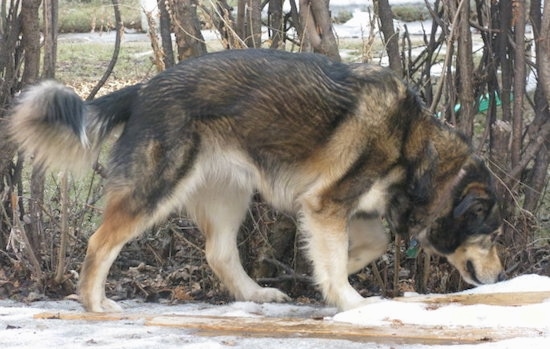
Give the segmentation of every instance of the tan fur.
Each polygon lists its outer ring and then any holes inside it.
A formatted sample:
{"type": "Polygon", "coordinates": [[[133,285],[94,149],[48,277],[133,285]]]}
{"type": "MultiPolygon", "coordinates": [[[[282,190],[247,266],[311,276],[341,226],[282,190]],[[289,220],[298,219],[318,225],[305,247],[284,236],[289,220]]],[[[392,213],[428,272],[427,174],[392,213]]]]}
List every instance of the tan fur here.
{"type": "Polygon", "coordinates": [[[370,263],[382,255],[386,251],[389,240],[389,236],[383,229],[382,221],[378,218],[368,220],[352,219],[348,226],[349,246],[347,272],[351,275],[359,271],[365,267],[370,263]]]}
{"type": "Polygon", "coordinates": [[[452,254],[446,256],[447,260],[458,270],[465,281],[473,285],[478,285],[490,283],[494,283],[503,269],[499,256],[497,248],[491,240],[493,236],[488,235],[484,236],[477,236],[470,239],[464,243],[452,254]],[[472,271],[468,267],[468,263],[472,264],[475,275],[472,275],[472,271]]]}
{"type": "Polygon", "coordinates": [[[97,312],[106,311],[119,311],[122,309],[105,297],[105,284],[108,272],[112,263],[125,243],[140,233],[144,222],[144,218],[142,213],[137,213],[129,212],[130,207],[128,205],[130,194],[126,192],[121,193],[111,193],[108,199],[104,215],[104,221],[98,229],[91,237],[89,241],[86,256],[81,273],[81,281],[79,286],[81,299],[85,308],[89,311],[97,312]]]}

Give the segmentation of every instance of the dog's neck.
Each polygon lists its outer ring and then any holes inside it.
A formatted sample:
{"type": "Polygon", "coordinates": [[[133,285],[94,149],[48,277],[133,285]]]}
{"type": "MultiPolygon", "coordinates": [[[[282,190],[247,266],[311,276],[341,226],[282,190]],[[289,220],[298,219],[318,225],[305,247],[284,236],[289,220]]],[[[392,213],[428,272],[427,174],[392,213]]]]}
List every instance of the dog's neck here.
{"type": "Polygon", "coordinates": [[[414,168],[409,180],[409,187],[406,194],[410,199],[409,230],[409,235],[413,237],[418,235],[433,223],[432,222],[453,208],[453,190],[466,174],[466,166],[472,155],[470,146],[458,133],[430,117],[427,116],[416,121],[411,127],[411,134],[408,139],[409,143],[405,147],[405,155],[409,163],[414,168]]]}
{"type": "Polygon", "coordinates": [[[452,210],[453,204],[453,195],[454,189],[461,181],[467,173],[465,168],[466,162],[459,169],[457,174],[447,181],[439,188],[434,188],[435,196],[431,204],[428,208],[412,207],[410,216],[417,216],[424,215],[423,222],[415,227],[410,227],[408,234],[408,247],[406,251],[407,255],[416,256],[421,248],[429,254],[434,254],[439,255],[440,253],[435,249],[430,241],[430,228],[437,219],[450,210],[452,210]]]}

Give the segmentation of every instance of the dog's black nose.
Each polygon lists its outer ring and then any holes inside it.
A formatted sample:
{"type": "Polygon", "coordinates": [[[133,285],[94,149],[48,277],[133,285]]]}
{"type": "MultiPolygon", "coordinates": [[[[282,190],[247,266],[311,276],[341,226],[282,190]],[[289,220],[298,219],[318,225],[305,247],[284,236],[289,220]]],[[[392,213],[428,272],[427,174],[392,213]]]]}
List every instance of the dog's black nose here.
{"type": "Polygon", "coordinates": [[[499,282],[506,280],[506,274],[503,272],[502,272],[498,275],[497,280],[499,282]]]}

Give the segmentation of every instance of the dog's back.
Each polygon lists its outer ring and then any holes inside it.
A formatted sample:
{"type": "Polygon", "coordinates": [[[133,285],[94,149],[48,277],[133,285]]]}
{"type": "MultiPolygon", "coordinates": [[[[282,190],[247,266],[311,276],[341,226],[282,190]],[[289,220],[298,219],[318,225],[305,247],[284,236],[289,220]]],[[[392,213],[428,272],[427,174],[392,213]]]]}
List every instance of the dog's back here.
{"type": "MultiPolygon", "coordinates": [[[[307,54],[294,55],[279,51],[257,50],[240,50],[214,54],[189,60],[156,76],[140,88],[124,130],[113,150],[109,178],[116,187],[144,188],[134,198],[151,211],[176,190],[181,178],[194,169],[212,180],[241,182],[256,188],[277,208],[295,210],[297,198],[318,181],[331,181],[347,172],[360,155],[376,177],[387,170],[399,155],[399,143],[411,119],[421,117],[420,103],[390,71],[376,67],[355,67],[333,62],[323,56],[307,54]],[[369,146],[373,147],[371,159],[364,158],[363,150],[369,146]],[[410,111],[406,115],[400,112],[405,108],[410,111]],[[383,142],[391,145],[379,147],[383,142]]],[[[360,195],[343,192],[341,196],[360,195]]],[[[97,102],[91,102],[92,111],[97,102]]]]}

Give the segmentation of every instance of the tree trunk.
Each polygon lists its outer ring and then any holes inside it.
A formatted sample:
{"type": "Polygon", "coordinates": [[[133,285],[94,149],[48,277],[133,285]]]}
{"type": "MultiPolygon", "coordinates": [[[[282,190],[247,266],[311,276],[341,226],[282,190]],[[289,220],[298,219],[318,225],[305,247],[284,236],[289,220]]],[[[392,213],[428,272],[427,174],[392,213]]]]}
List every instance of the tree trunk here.
{"type": "Polygon", "coordinates": [[[244,37],[244,18],[245,0],[239,0],[237,14],[235,19],[232,14],[232,7],[227,2],[227,0],[218,0],[214,3],[216,4],[216,9],[212,11],[203,6],[202,8],[204,12],[208,13],[221,36],[225,49],[234,49],[245,48],[246,46],[243,39],[244,37]]]}
{"type": "Polygon", "coordinates": [[[34,82],[39,78],[40,56],[40,32],[39,9],[41,4],[41,0],[29,0],[25,1],[22,1],[21,10],[22,36],[22,42],[25,52],[24,64],[25,68],[23,74],[23,84],[29,84],[34,82]]]}
{"type": "Polygon", "coordinates": [[[242,39],[246,38],[246,32],[247,34],[246,25],[246,14],[245,16],[248,0],[238,0],[237,7],[236,22],[236,26],[235,30],[238,36],[242,39]]]}
{"type": "Polygon", "coordinates": [[[550,26],[550,6],[545,7],[544,18],[541,12],[541,0],[531,0],[530,16],[533,28],[535,45],[537,74],[539,77],[534,99],[535,105],[535,119],[528,129],[528,135],[529,139],[534,140],[541,136],[541,150],[537,151],[532,170],[526,179],[525,192],[525,199],[523,205],[524,209],[531,212],[535,212],[546,187],[548,180],[548,169],[550,165],[550,139],[540,131],[550,127],[550,113],[547,95],[545,93],[545,85],[550,87],[550,81],[544,80],[550,78],[547,71],[550,67],[546,65],[550,60],[550,53],[548,43],[550,39],[550,27],[543,29],[542,24],[544,20],[546,25],[550,26]]]}
{"type": "Polygon", "coordinates": [[[21,30],[21,18],[18,12],[18,6],[0,7],[0,100],[0,190],[2,194],[0,205],[4,206],[0,210],[5,211],[8,216],[0,215],[0,251],[7,247],[8,235],[5,233],[10,231],[11,221],[11,217],[13,210],[11,206],[12,202],[11,198],[16,185],[20,178],[20,172],[14,163],[13,159],[16,152],[16,147],[7,135],[6,119],[6,115],[13,97],[13,91],[20,89],[20,73],[22,69],[22,59],[18,58],[22,55],[22,49],[20,44],[21,30]]]}
{"type": "Polygon", "coordinates": [[[301,26],[303,30],[301,39],[302,51],[307,52],[315,52],[327,55],[330,58],[335,61],[341,61],[338,49],[338,44],[334,35],[332,25],[329,9],[329,0],[300,0],[300,16],[301,26]]]}
{"type": "Polygon", "coordinates": [[[402,76],[402,63],[399,51],[399,35],[394,31],[393,15],[391,7],[388,0],[378,0],[374,2],[379,4],[377,7],[381,30],[384,37],[384,43],[389,61],[389,67],[400,76],[402,76]]]}
{"type": "MultiPolygon", "coordinates": [[[[510,151],[509,146],[511,139],[512,132],[511,115],[511,87],[513,70],[509,59],[510,51],[508,37],[511,24],[511,4],[508,0],[500,2],[491,4],[493,19],[493,28],[497,30],[496,38],[494,38],[493,45],[495,45],[494,56],[494,61],[490,63],[495,65],[494,73],[497,74],[499,65],[501,70],[499,76],[494,76],[492,88],[488,91],[492,103],[496,103],[495,98],[500,97],[502,103],[498,114],[495,104],[491,113],[490,150],[492,167],[498,177],[503,179],[507,178],[510,168],[510,151]],[[501,81],[500,86],[498,82],[499,77],[501,81]]],[[[510,192],[507,187],[497,181],[497,187],[500,197],[503,198],[502,204],[505,217],[510,217],[513,204],[513,199],[510,192]]]]}
{"type": "Polygon", "coordinates": [[[174,29],[178,51],[178,60],[181,61],[187,58],[200,56],[207,53],[205,41],[202,35],[199,21],[197,15],[197,0],[171,0],[171,6],[173,15],[172,22],[174,29]]]}
{"type": "Polygon", "coordinates": [[[511,167],[514,168],[519,164],[521,155],[523,132],[523,104],[526,78],[525,55],[525,21],[526,11],[524,1],[514,1],[514,13],[513,22],[514,28],[514,78],[513,89],[514,93],[513,106],[513,128],[511,148],[511,167]]]}
{"type": "Polygon", "coordinates": [[[166,0],[158,0],[158,4],[160,21],[159,25],[160,29],[160,34],[162,45],[162,49],[164,54],[163,58],[164,66],[166,69],[175,65],[174,53],[173,51],[171,34],[172,26],[170,16],[166,4],[166,0]]]}
{"type": "MultiPolygon", "coordinates": [[[[501,92],[502,108],[502,119],[507,122],[512,121],[511,103],[512,83],[513,71],[512,62],[510,58],[512,48],[510,46],[509,41],[510,30],[512,23],[512,5],[511,0],[504,0],[495,5],[499,7],[498,12],[500,17],[500,21],[498,24],[498,43],[497,41],[498,49],[496,52],[502,72],[501,71],[502,85],[501,92]]],[[[509,149],[507,148],[502,150],[509,154],[509,149]]]]}
{"type": "Polygon", "coordinates": [[[470,6],[469,1],[463,1],[461,7],[456,10],[459,12],[458,35],[457,66],[456,73],[458,96],[458,100],[460,104],[460,114],[458,120],[458,127],[468,138],[472,138],[473,134],[474,115],[476,113],[474,100],[473,65],[472,40],[469,21],[470,13],[470,6]]]}
{"type": "Polygon", "coordinates": [[[245,8],[245,24],[244,37],[242,37],[248,47],[253,48],[257,48],[261,47],[261,0],[247,0],[247,5],[245,8]]]}
{"type": "Polygon", "coordinates": [[[42,76],[44,78],[51,79],[55,78],[55,72],[57,57],[57,43],[58,11],[59,4],[57,0],[44,0],[43,5],[43,13],[44,21],[43,19],[44,51],[44,58],[42,76]]]}
{"type": "MultiPolygon", "coordinates": [[[[262,0],[238,0],[235,26],[233,29],[237,35],[247,47],[261,47],[261,20],[262,0]]],[[[229,7],[224,0],[225,10],[229,7]]]]}
{"type": "MultiPolygon", "coordinates": [[[[24,58],[24,71],[22,76],[23,84],[32,84],[38,80],[40,68],[40,32],[39,9],[41,4],[41,0],[30,0],[26,1],[22,1],[21,11],[22,25],[22,37],[21,41],[25,51],[24,58]]],[[[39,251],[41,233],[43,194],[44,196],[44,176],[41,170],[37,167],[33,167],[33,172],[31,178],[31,199],[29,204],[27,217],[30,218],[27,231],[30,244],[29,248],[35,251],[39,251]]],[[[33,272],[38,273],[39,269],[33,272]]]]}
{"type": "Polygon", "coordinates": [[[540,47],[541,50],[537,49],[537,58],[539,78],[539,82],[543,90],[548,105],[550,105],[550,1],[544,1],[544,6],[540,29],[540,39],[535,43],[538,43],[537,48],[540,47]],[[539,52],[541,55],[539,59],[539,52]]]}
{"type": "Polygon", "coordinates": [[[271,41],[270,48],[275,49],[284,48],[284,37],[283,8],[283,0],[271,0],[268,4],[268,23],[269,37],[271,41]]]}

